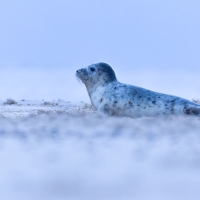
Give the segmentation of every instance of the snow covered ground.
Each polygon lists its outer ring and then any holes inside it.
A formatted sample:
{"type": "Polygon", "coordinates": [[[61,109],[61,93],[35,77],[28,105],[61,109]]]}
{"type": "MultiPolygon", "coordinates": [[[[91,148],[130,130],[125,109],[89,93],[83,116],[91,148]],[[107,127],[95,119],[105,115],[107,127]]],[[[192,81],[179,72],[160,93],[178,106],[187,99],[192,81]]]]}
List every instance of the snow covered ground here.
{"type": "Polygon", "coordinates": [[[15,199],[26,200],[95,200],[146,200],[184,200],[188,199],[197,200],[200,195],[200,119],[193,117],[141,118],[137,119],[106,117],[95,112],[89,104],[82,102],[73,103],[60,100],[48,102],[44,101],[33,101],[21,100],[16,102],[11,100],[0,102],[0,195],[0,199],[11,200],[15,199]]]}

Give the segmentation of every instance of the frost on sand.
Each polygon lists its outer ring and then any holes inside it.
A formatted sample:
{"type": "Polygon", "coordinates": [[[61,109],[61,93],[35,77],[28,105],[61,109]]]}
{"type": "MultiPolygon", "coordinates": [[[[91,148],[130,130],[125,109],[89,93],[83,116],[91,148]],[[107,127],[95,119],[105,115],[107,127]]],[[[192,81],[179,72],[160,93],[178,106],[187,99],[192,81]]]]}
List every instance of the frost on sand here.
{"type": "Polygon", "coordinates": [[[146,199],[151,200],[177,200],[190,199],[195,200],[199,199],[200,193],[199,187],[200,183],[200,118],[190,117],[144,118],[137,119],[106,117],[97,114],[90,105],[85,103],[73,104],[69,102],[59,101],[49,103],[37,102],[18,101],[15,105],[4,105],[3,102],[1,107],[0,132],[0,161],[1,165],[0,176],[0,199],[12,200],[14,199],[27,200],[42,200],[46,199],[51,200],[103,200],[142,200],[146,199]],[[39,109],[44,112],[38,112],[39,109]]]}

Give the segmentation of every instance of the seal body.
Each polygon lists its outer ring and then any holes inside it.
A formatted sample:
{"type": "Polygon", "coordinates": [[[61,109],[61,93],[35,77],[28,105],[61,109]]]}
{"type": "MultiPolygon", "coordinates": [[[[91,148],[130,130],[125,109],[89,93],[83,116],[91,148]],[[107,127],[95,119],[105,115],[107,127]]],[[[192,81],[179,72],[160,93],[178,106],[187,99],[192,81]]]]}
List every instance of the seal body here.
{"type": "Polygon", "coordinates": [[[92,103],[95,109],[107,115],[123,116],[128,117],[147,117],[163,115],[196,115],[200,116],[200,105],[192,102],[183,98],[178,97],[170,95],[159,93],[139,87],[125,84],[118,82],[115,73],[112,68],[108,64],[104,63],[97,63],[76,71],[76,76],[85,84],[92,103]]]}

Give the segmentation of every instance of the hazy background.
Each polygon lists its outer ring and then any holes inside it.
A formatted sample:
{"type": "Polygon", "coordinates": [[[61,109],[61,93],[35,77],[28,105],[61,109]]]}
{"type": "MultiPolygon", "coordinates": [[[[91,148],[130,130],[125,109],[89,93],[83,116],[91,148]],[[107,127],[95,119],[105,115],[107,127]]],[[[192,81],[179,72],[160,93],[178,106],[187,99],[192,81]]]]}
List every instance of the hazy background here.
{"type": "Polygon", "coordinates": [[[98,1],[86,0],[28,0],[0,0],[0,71],[1,75],[0,84],[0,99],[8,98],[25,99],[62,99],[74,101],[82,100],[89,101],[85,88],[76,81],[75,74],[76,69],[86,66],[94,62],[103,61],[113,66],[120,81],[140,86],[165,93],[169,93],[191,99],[200,97],[200,85],[199,80],[200,66],[200,2],[196,0],[170,0],[166,1],[154,0],[127,0],[123,1],[105,0],[98,1]]]}
{"type": "Polygon", "coordinates": [[[199,119],[194,117],[148,118],[133,119],[127,118],[107,118],[94,114],[70,116],[66,114],[64,115],[37,115],[25,118],[5,118],[0,120],[0,195],[0,199],[5,200],[85,200],[179,200],[199,200],[200,192],[199,188],[200,182],[200,133],[199,135],[200,126],[199,119]]]}

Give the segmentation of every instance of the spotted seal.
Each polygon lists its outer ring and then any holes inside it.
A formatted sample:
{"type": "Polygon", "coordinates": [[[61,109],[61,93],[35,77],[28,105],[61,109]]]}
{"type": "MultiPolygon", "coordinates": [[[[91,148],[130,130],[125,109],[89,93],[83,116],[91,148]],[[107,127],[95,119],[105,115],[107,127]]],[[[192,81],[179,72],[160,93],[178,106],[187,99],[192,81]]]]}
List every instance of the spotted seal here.
{"type": "Polygon", "coordinates": [[[108,115],[112,115],[130,117],[147,117],[163,115],[196,115],[200,116],[200,105],[197,104],[183,98],[175,96],[160,93],[149,90],[139,87],[125,84],[118,82],[114,71],[111,66],[105,63],[100,62],[95,64],[90,65],[86,68],[83,68],[76,71],[76,75],[85,85],[90,98],[91,102],[95,109],[108,115]]]}

